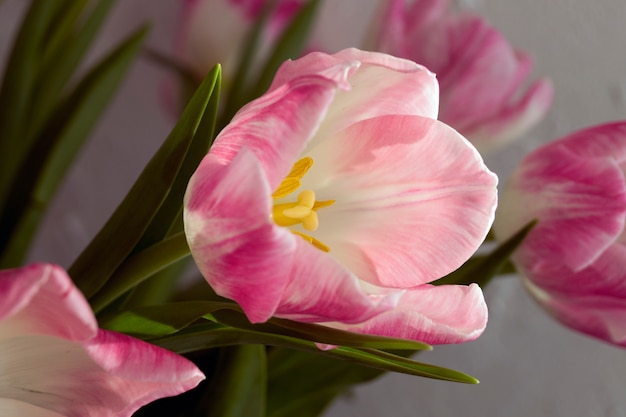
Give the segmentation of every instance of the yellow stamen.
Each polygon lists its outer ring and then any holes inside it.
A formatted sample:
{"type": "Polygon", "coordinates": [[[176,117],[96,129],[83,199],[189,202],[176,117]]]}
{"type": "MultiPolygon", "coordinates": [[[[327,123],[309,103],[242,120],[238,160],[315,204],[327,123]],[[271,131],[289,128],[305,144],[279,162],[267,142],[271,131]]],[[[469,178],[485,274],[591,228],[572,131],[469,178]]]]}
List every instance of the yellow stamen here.
{"type": "MultiPolygon", "coordinates": [[[[299,193],[296,202],[274,204],[272,212],[272,217],[276,224],[281,226],[288,227],[301,224],[304,229],[311,232],[316,230],[319,226],[319,222],[317,210],[331,205],[336,201],[332,200],[316,201],[315,192],[307,189],[299,193]]],[[[313,159],[308,156],[297,161],[291,171],[274,192],[272,196],[275,200],[285,197],[293,192],[301,186],[301,180],[313,164],[313,159]]],[[[292,231],[292,233],[297,234],[320,250],[327,252],[330,250],[328,246],[308,234],[292,231]]]]}
{"type": "Polygon", "coordinates": [[[294,231],[291,232],[301,237],[306,241],[310,243],[317,248],[325,252],[329,252],[330,248],[326,245],[324,244],[320,241],[309,235],[300,232],[294,231]]]}
{"type": "Polygon", "coordinates": [[[274,199],[282,198],[290,194],[299,188],[301,184],[301,180],[313,164],[313,159],[309,157],[304,157],[297,161],[290,172],[276,189],[272,195],[274,199]]]}

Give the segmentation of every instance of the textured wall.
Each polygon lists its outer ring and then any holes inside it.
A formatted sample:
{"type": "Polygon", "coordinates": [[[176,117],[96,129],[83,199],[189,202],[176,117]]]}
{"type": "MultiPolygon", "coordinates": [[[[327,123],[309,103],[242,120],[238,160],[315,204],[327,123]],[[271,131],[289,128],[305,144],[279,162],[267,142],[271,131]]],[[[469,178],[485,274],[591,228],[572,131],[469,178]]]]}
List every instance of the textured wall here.
{"type": "MultiPolygon", "coordinates": [[[[490,308],[490,322],[486,333],[477,341],[466,345],[439,347],[434,351],[421,354],[421,359],[468,372],[482,380],[479,386],[458,385],[398,375],[389,375],[369,385],[359,388],[330,408],[326,417],[433,416],[560,416],[573,417],[626,416],[626,352],[575,334],[554,323],[530,300],[514,276],[494,283],[486,290],[490,308]]],[[[536,74],[552,77],[556,90],[555,103],[547,119],[524,139],[487,160],[489,165],[505,179],[525,152],[541,143],[582,127],[626,117],[626,2],[622,0],[599,0],[595,2],[568,0],[533,1],[497,0],[467,0],[462,4],[483,14],[517,46],[531,52],[536,62],[536,74]]],[[[98,229],[126,192],[145,163],[167,134],[173,122],[163,112],[159,103],[164,72],[145,59],[140,59],[136,64],[90,141],[82,152],[51,208],[31,258],[68,265],[98,229]]],[[[144,20],[152,20],[153,30],[148,42],[149,47],[166,52],[171,49],[179,1],[125,0],[119,2],[94,52],[94,58],[144,20]]],[[[341,36],[332,36],[332,30],[320,31],[325,41],[342,48],[361,41],[375,1],[363,0],[356,6],[345,0],[326,0],[326,26],[346,32],[341,36]]],[[[4,0],[0,5],[0,57],[4,57],[25,2],[21,0],[4,0]]]]}

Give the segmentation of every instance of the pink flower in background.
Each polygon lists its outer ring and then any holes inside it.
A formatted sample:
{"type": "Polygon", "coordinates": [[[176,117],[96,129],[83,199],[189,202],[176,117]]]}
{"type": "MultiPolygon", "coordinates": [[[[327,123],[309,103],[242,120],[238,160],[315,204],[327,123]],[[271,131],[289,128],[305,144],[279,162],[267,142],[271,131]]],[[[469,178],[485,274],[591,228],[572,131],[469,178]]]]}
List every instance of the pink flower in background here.
{"type": "Polygon", "coordinates": [[[99,329],[89,305],[64,271],[59,266],[48,264],[33,264],[24,268],[0,271],[0,369],[0,410],[4,416],[52,417],[129,417],[140,407],[159,398],[176,395],[195,387],[204,377],[192,362],[173,353],[125,335],[99,329]]]}
{"type": "Polygon", "coordinates": [[[511,178],[502,197],[494,229],[498,237],[504,239],[534,218],[539,221],[515,254],[514,260],[532,295],[554,316],[566,326],[617,345],[626,346],[626,232],[624,228],[626,217],[626,122],[601,125],[577,132],[539,148],[526,157],[511,178]]]}
{"type": "Polygon", "coordinates": [[[382,18],[378,25],[374,49],[415,61],[435,72],[441,88],[440,120],[459,131],[482,150],[508,142],[522,135],[542,119],[552,103],[553,89],[551,83],[545,79],[536,80],[526,89],[522,88],[532,69],[531,59],[525,54],[514,49],[503,36],[480,17],[467,13],[453,14],[447,0],[390,0],[383,3],[382,18]]]}
{"type": "MultiPolygon", "coordinates": [[[[183,0],[183,11],[177,44],[177,54],[191,69],[200,80],[217,63],[223,64],[226,75],[234,70],[239,53],[243,47],[243,41],[247,32],[262,13],[264,7],[268,4],[268,0],[183,0]]],[[[259,46],[263,49],[276,38],[306,0],[278,0],[275,5],[269,20],[267,29],[263,34],[265,42],[261,42],[259,46]]]]}
{"type": "Polygon", "coordinates": [[[192,254],[201,272],[217,293],[238,302],[252,322],[261,322],[275,316],[368,333],[415,339],[431,343],[453,343],[476,339],[486,325],[487,311],[479,286],[433,286],[426,284],[458,268],[480,245],[492,221],[495,208],[497,178],[485,167],[478,152],[458,133],[437,120],[438,88],[434,75],[418,64],[383,54],[347,49],[333,55],[316,53],[282,64],[267,94],[243,107],[219,136],[190,181],[185,198],[185,229],[192,254]]]}

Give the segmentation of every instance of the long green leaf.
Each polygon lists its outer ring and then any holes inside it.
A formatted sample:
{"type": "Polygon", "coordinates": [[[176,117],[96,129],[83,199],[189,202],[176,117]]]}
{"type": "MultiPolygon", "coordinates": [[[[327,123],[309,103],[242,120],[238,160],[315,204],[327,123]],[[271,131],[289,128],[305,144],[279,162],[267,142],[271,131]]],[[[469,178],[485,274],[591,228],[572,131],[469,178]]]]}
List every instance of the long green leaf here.
{"type": "Polygon", "coordinates": [[[31,144],[23,140],[25,132],[31,112],[30,106],[37,73],[41,63],[41,50],[45,40],[46,30],[54,15],[56,2],[50,1],[32,1],[15,41],[5,69],[4,77],[0,91],[0,148],[0,214],[4,203],[7,199],[19,165],[29,150],[31,144]]]}
{"type": "Polygon", "coordinates": [[[204,80],[171,133],[145,168],[125,198],[105,225],[71,267],[69,271],[78,286],[87,297],[92,297],[105,283],[136,246],[166,198],[176,178],[212,95],[220,71],[219,67],[215,67],[204,80]]]}
{"type": "Polygon", "coordinates": [[[265,417],[266,399],[267,369],[265,347],[261,345],[240,345],[226,348],[221,350],[217,365],[217,371],[213,376],[206,394],[207,401],[203,405],[202,410],[204,415],[225,417],[265,417]]]}
{"type": "Polygon", "coordinates": [[[265,323],[251,324],[242,312],[233,308],[215,311],[211,314],[220,322],[234,327],[283,335],[310,341],[332,345],[350,346],[354,347],[399,350],[409,349],[414,350],[433,350],[430,345],[412,340],[400,339],[388,337],[358,334],[311,323],[304,323],[276,318],[272,318],[265,323]]]}
{"type": "Polygon", "coordinates": [[[9,267],[21,264],[33,236],[49,202],[73,159],[104,111],[138,51],[148,29],[143,28],[132,35],[84,77],[58,110],[54,118],[37,139],[33,148],[19,170],[20,181],[13,184],[9,200],[0,223],[0,246],[5,248],[1,256],[0,263],[1,267],[9,267]]]}
{"type": "Polygon", "coordinates": [[[334,398],[356,384],[368,381],[382,374],[381,370],[357,365],[350,362],[336,360],[330,357],[299,350],[280,348],[272,348],[268,355],[268,402],[267,407],[268,417],[288,417],[292,416],[307,417],[317,417],[331,403],[334,398]],[[303,375],[307,377],[298,377],[303,375]]]}
{"type": "Polygon", "coordinates": [[[199,124],[184,160],[178,173],[165,200],[154,217],[148,228],[133,252],[139,251],[161,240],[168,235],[174,223],[182,214],[183,198],[190,178],[209,149],[215,136],[215,128],[219,103],[221,80],[221,72],[217,71],[213,92],[209,102],[199,124]]]}
{"type": "Polygon", "coordinates": [[[470,383],[477,383],[477,379],[460,372],[437,366],[414,361],[403,357],[372,349],[367,351],[356,348],[340,347],[328,350],[321,350],[312,342],[285,336],[228,327],[218,328],[213,324],[208,326],[196,325],[176,334],[165,338],[152,340],[153,343],[179,353],[187,353],[217,347],[244,344],[259,344],[286,347],[315,353],[386,371],[390,371],[412,375],[455,382],[470,383]]]}
{"type": "Polygon", "coordinates": [[[28,136],[37,136],[44,125],[53,112],[64,89],[81,62],[106,18],[116,0],[102,0],[98,2],[75,35],[71,36],[63,32],[74,32],[69,26],[75,26],[77,18],[69,19],[84,1],[82,0],[71,5],[62,24],[57,27],[56,36],[52,37],[46,51],[46,55],[37,79],[36,99],[33,103],[34,108],[28,136]]]}

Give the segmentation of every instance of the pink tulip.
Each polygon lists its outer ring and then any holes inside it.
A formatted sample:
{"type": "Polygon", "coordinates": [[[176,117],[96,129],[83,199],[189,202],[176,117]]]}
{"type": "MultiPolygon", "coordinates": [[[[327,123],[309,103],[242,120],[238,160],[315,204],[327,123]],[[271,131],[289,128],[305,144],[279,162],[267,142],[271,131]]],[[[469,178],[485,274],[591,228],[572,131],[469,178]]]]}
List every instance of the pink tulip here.
{"type": "MultiPolygon", "coordinates": [[[[177,54],[191,69],[199,78],[203,78],[216,63],[222,63],[227,76],[235,69],[236,62],[242,49],[245,36],[256,20],[261,16],[264,7],[268,4],[268,0],[183,0],[183,11],[177,44],[177,54]]],[[[303,4],[305,0],[278,0],[275,5],[269,20],[267,29],[263,34],[264,42],[260,42],[260,47],[265,49],[271,41],[277,37],[303,4]]]]}
{"type": "Polygon", "coordinates": [[[390,0],[383,3],[382,20],[378,23],[375,49],[418,62],[437,74],[441,89],[440,119],[460,132],[482,150],[511,141],[522,135],[542,119],[552,102],[553,90],[551,83],[545,79],[536,80],[526,89],[522,88],[532,69],[532,63],[528,55],[514,49],[503,36],[480,17],[469,13],[453,14],[449,8],[448,0],[390,0]]]}
{"type": "Polygon", "coordinates": [[[475,339],[485,327],[487,314],[481,291],[476,285],[432,287],[426,284],[456,269],[477,249],[492,222],[495,207],[497,178],[484,165],[477,151],[458,133],[437,120],[438,88],[434,75],[418,64],[383,54],[347,49],[333,55],[316,53],[282,64],[267,94],[243,107],[219,136],[190,181],[185,198],[185,230],[194,259],[206,279],[219,294],[238,302],[252,322],[262,322],[273,316],[364,332],[408,338],[434,343],[451,343],[475,339]]]}
{"type": "Polygon", "coordinates": [[[624,228],[626,217],[626,121],[598,126],[577,132],[539,148],[526,157],[511,178],[502,197],[494,229],[498,237],[505,238],[532,219],[539,221],[515,254],[514,260],[532,295],[553,315],[566,326],[614,344],[626,347],[626,233],[624,228]]]}
{"type": "Polygon", "coordinates": [[[122,334],[99,329],[89,305],[64,271],[59,266],[48,264],[33,264],[23,268],[0,271],[0,362],[2,370],[0,377],[0,414],[4,416],[53,417],[129,417],[140,407],[159,398],[176,395],[194,387],[205,377],[194,365],[182,357],[165,350],[122,334]]]}

